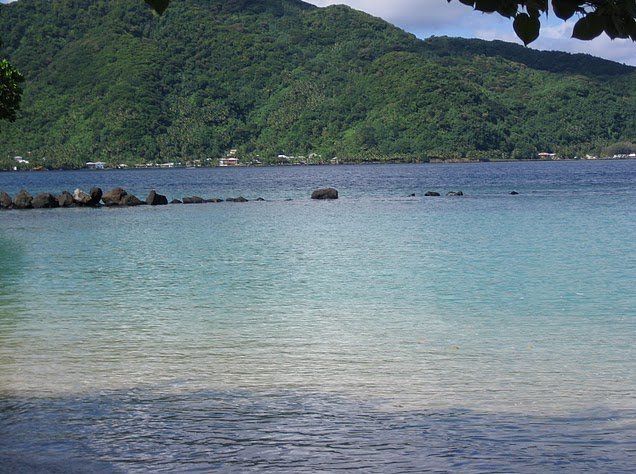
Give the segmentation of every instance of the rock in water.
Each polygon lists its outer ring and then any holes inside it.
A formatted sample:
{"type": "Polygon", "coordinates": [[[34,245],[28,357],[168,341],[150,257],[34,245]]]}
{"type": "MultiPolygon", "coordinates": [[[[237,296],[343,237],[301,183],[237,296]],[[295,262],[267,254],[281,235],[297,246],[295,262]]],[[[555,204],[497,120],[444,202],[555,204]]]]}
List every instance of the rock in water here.
{"type": "Polygon", "coordinates": [[[32,208],[56,208],[60,206],[56,197],[49,193],[38,193],[32,200],[32,208]]]}
{"type": "Polygon", "coordinates": [[[13,201],[9,195],[5,192],[1,192],[0,195],[0,209],[9,209],[13,207],[13,201]]]}
{"type": "Polygon", "coordinates": [[[183,204],[199,204],[204,203],[204,199],[198,196],[193,196],[189,197],[184,197],[182,201],[183,204]]]}
{"type": "Polygon", "coordinates": [[[74,204],[74,200],[73,195],[72,195],[67,191],[63,191],[57,198],[59,206],[62,207],[69,207],[73,205],[74,204]]]}
{"type": "Polygon", "coordinates": [[[135,206],[144,205],[147,204],[143,201],[142,201],[135,196],[131,194],[126,194],[122,199],[120,202],[121,207],[122,206],[135,206]]]}
{"type": "Polygon", "coordinates": [[[32,203],[33,197],[25,190],[21,190],[15,197],[13,201],[14,207],[18,209],[28,209],[32,208],[32,203]]]}
{"type": "Polygon", "coordinates": [[[81,206],[89,206],[91,202],[91,197],[89,194],[78,188],[74,190],[73,196],[73,200],[76,205],[81,206]]]}
{"type": "Polygon", "coordinates": [[[102,189],[98,187],[93,187],[90,191],[90,201],[89,205],[94,206],[98,206],[102,198],[103,194],[102,189]]]}
{"type": "Polygon", "coordinates": [[[461,191],[451,191],[447,193],[447,196],[462,196],[465,194],[461,191]]]}
{"type": "Polygon", "coordinates": [[[146,204],[154,206],[159,205],[166,205],[168,204],[168,200],[166,196],[156,193],[156,191],[155,190],[151,190],[146,200],[146,204]]]}
{"type": "Polygon", "coordinates": [[[424,196],[429,197],[439,197],[440,195],[440,193],[432,191],[429,191],[425,193],[424,196]]]}
{"type": "Polygon", "coordinates": [[[333,188],[323,188],[321,189],[317,189],[312,192],[311,199],[324,200],[338,199],[339,195],[337,190],[333,188]]]}
{"type": "Polygon", "coordinates": [[[104,205],[109,206],[115,206],[122,205],[122,202],[125,196],[129,195],[123,188],[117,187],[103,194],[102,199],[104,205]]]}
{"type": "Polygon", "coordinates": [[[241,196],[234,198],[228,198],[227,197],[226,202],[237,202],[241,203],[248,202],[248,201],[245,197],[241,196]]]}

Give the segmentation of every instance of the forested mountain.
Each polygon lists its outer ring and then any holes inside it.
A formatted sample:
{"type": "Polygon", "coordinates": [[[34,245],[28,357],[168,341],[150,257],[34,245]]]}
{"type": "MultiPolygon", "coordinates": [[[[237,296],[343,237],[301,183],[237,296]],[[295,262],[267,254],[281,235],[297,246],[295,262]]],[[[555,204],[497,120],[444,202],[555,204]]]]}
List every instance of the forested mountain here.
{"type": "Polygon", "coordinates": [[[86,160],[119,163],[186,161],[219,158],[235,147],[242,157],[260,157],[261,161],[273,160],[279,154],[365,159],[409,158],[535,158],[537,151],[556,152],[566,156],[597,151],[616,142],[636,141],[636,69],[589,56],[534,51],[507,43],[441,38],[422,41],[381,20],[343,6],[320,8],[295,0],[180,0],[159,17],[140,0],[22,0],[0,6],[0,57],[7,57],[26,77],[22,108],[16,123],[0,122],[0,167],[16,154],[47,166],[81,166],[86,160]]]}

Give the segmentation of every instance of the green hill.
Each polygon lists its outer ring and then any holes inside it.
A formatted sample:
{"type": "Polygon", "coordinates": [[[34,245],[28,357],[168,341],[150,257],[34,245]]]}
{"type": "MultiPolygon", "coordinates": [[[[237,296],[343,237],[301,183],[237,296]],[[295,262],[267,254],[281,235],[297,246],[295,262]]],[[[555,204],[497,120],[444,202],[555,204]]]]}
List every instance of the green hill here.
{"type": "Polygon", "coordinates": [[[88,161],[126,163],[213,160],[236,148],[241,156],[273,161],[279,154],[348,159],[531,158],[539,151],[557,152],[567,156],[598,151],[616,142],[636,141],[636,69],[589,56],[534,51],[513,44],[445,38],[422,41],[381,20],[341,5],[320,9],[297,0],[183,0],[175,3],[159,18],[140,0],[22,0],[0,6],[0,57],[7,57],[27,78],[21,111],[16,123],[0,123],[0,168],[10,165],[8,156],[29,156],[31,162],[51,167],[77,167],[88,161]]]}

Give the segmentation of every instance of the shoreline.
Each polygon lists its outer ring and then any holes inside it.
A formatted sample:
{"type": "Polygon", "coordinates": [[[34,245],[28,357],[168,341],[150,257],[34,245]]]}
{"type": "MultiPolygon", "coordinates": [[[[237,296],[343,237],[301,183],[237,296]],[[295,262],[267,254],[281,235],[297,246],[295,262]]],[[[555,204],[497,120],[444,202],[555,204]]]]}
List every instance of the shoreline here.
{"type": "Polygon", "coordinates": [[[38,173],[42,172],[79,171],[95,172],[110,171],[130,171],[187,169],[188,170],[211,169],[257,168],[290,167],[327,167],[350,166],[393,165],[433,165],[456,164],[478,164],[501,163],[534,163],[557,162],[587,162],[610,161],[636,161],[634,157],[620,158],[608,157],[591,159],[583,158],[541,159],[543,158],[531,159],[454,159],[442,160],[435,159],[427,161],[394,160],[378,161],[349,161],[336,164],[329,163],[291,164],[271,163],[273,164],[246,165],[240,164],[232,166],[177,166],[165,167],[158,164],[150,166],[113,167],[95,168],[44,168],[38,167],[23,169],[0,169],[0,173],[8,173],[31,172],[38,173]]]}

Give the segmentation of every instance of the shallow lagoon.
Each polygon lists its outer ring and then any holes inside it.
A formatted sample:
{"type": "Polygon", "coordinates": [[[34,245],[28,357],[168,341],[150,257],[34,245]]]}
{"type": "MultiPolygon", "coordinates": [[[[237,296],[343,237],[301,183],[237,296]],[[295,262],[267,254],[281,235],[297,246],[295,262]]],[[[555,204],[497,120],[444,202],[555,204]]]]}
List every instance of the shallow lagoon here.
{"type": "Polygon", "coordinates": [[[419,472],[426,470],[475,472],[512,471],[629,472],[636,459],[636,289],[636,161],[617,162],[518,163],[42,173],[0,174],[0,189],[14,194],[23,186],[32,192],[120,185],[142,197],[153,188],[172,199],[186,195],[263,197],[267,201],[121,209],[62,209],[0,212],[0,411],[0,446],[10,459],[44,465],[80,466],[88,460],[104,472],[314,471],[419,472]],[[332,203],[308,200],[311,189],[327,185],[339,188],[341,199],[332,203]],[[465,197],[424,198],[424,192],[460,190],[465,197]]]}

